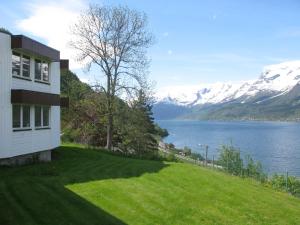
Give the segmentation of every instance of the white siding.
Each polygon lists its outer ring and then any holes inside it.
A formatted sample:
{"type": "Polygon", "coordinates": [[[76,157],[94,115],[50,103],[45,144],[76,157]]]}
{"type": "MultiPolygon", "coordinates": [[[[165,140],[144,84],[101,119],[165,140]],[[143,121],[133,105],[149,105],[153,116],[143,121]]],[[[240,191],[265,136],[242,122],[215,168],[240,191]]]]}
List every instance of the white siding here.
{"type": "MultiPolygon", "coordinates": [[[[60,94],[60,67],[59,62],[52,62],[50,65],[50,85],[37,83],[33,81],[29,81],[13,78],[12,79],[11,47],[11,40],[10,36],[2,33],[0,33],[0,158],[5,158],[41,151],[52,149],[60,145],[60,106],[51,106],[50,121],[50,125],[51,129],[43,130],[34,130],[34,106],[31,107],[31,125],[32,131],[23,131],[13,132],[12,125],[12,106],[10,101],[11,89],[21,89],[37,91],[49,93],[60,94]]],[[[34,61],[32,58],[31,63],[31,77],[34,81],[34,61]]]]}
{"type": "Polygon", "coordinates": [[[11,77],[12,72],[11,71],[11,48],[10,50],[11,43],[11,39],[9,35],[4,34],[0,33],[0,158],[8,157],[10,154],[9,148],[10,148],[12,140],[12,117],[11,112],[10,93],[12,80],[11,77]]]}

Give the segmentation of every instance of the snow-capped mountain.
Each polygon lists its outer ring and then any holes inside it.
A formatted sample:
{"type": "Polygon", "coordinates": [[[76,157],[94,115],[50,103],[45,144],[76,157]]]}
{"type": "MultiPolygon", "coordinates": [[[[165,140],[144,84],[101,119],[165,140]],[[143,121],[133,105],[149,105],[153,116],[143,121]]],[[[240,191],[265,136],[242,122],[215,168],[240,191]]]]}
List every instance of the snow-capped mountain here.
{"type": "Polygon", "coordinates": [[[258,79],[254,80],[231,83],[219,83],[188,86],[179,86],[167,87],[159,91],[157,95],[157,102],[191,107],[199,105],[225,103],[235,101],[242,103],[246,103],[252,100],[255,96],[262,95],[266,97],[255,102],[258,104],[269,99],[275,98],[285,94],[292,90],[300,81],[300,61],[291,61],[274,65],[266,66],[258,79]]]}

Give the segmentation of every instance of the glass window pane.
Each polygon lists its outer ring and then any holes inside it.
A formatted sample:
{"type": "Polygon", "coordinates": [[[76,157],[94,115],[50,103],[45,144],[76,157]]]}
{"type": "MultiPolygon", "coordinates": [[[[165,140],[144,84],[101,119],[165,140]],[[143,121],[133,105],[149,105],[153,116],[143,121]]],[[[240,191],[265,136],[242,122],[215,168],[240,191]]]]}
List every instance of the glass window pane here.
{"type": "Polygon", "coordinates": [[[21,126],[21,106],[19,105],[13,105],[13,128],[20,128],[21,126]]]}
{"type": "Polygon", "coordinates": [[[20,54],[13,52],[12,57],[12,75],[15,76],[20,76],[21,60],[20,54]]]}
{"type": "Polygon", "coordinates": [[[30,106],[23,106],[23,127],[30,127],[30,106]]]}
{"type": "Polygon", "coordinates": [[[49,70],[48,65],[48,63],[42,63],[42,75],[43,81],[48,82],[49,80],[49,73],[48,68],[49,70]]]}
{"type": "Polygon", "coordinates": [[[26,56],[23,56],[22,59],[22,66],[23,64],[22,71],[22,76],[25,77],[29,78],[30,76],[30,57],[26,56]]]}
{"type": "Polygon", "coordinates": [[[42,122],[41,117],[41,106],[35,106],[35,127],[41,127],[42,124],[40,123],[42,122]]]}
{"type": "Polygon", "coordinates": [[[49,126],[49,121],[50,107],[43,107],[43,126],[45,127],[49,126]]]}
{"type": "Polygon", "coordinates": [[[41,61],[36,59],[35,60],[35,79],[37,80],[41,80],[41,61]]]}

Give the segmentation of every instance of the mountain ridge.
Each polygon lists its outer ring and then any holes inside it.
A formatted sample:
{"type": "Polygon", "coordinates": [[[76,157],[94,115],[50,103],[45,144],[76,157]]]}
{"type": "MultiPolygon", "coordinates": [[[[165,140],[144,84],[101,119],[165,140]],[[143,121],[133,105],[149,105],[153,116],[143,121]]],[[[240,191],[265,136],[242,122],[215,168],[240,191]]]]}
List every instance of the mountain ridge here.
{"type": "Polygon", "coordinates": [[[167,88],[158,94],[157,98],[157,102],[154,107],[154,116],[159,119],[163,118],[166,119],[183,118],[188,119],[240,119],[285,120],[299,120],[299,116],[300,104],[299,100],[300,92],[300,61],[291,61],[264,67],[259,79],[236,83],[217,83],[209,85],[187,87],[181,88],[167,88]],[[180,114],[174,112],[180,108],[180,114]]]}

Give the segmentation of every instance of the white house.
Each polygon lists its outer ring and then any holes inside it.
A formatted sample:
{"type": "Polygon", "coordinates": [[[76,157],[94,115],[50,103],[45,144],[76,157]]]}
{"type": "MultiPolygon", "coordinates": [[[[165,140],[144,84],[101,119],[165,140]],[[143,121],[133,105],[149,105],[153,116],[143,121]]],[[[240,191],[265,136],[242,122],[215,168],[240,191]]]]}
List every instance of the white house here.
{"type": "MultiPolygon", "coordinates": [[[[11,35],[6,33],[0,32],[0,165],[21,164],[31,160],[51,161],[51,150],[60,145],[60,108],[61,104],[60,91],[60,52],[22,35],[11,35]]],[[[67,62],[63,61],[62,65],[66,66],[67,62]]]]}

